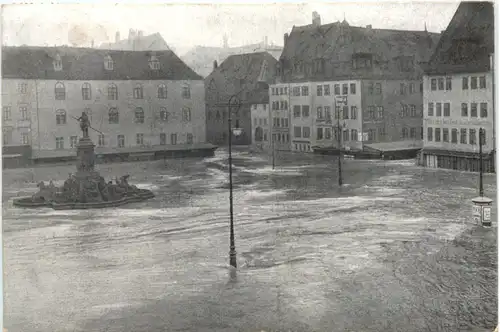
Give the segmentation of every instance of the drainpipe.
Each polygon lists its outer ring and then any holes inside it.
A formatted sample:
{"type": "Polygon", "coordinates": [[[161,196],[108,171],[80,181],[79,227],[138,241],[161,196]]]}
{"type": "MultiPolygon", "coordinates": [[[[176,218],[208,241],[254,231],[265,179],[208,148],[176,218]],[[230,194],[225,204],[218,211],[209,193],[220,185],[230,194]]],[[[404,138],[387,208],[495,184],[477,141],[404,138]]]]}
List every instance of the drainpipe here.
{"type": "MultiPolygon", "coordinates": [[[[40,131],[40,118],[39,109],[39,105],[38,86],[36,78],[35,81],[35,85],[36,103],[37,121],[37,132],[38,146],[38,150],[42,149],[41,148],[40,131]]],[[[33,137],[33,136],[32,132],[31,135],[31,141],[33,137]]]]}
{"type": "Polygon", "coordinates": [[[495,100],[495,84],[494,63],[494,53],[493,53],[489,55],[490,61],[490,69],[492,76],[492,98],[493,106],[492,110],[493,124],[493,142],[492,147],[494,152],[493,157],[494,157],[492,161],[493,167],[493,171],[495,171],[496,157],[496,140],[495,119],[495,105],[496,107],[495,100]]]}

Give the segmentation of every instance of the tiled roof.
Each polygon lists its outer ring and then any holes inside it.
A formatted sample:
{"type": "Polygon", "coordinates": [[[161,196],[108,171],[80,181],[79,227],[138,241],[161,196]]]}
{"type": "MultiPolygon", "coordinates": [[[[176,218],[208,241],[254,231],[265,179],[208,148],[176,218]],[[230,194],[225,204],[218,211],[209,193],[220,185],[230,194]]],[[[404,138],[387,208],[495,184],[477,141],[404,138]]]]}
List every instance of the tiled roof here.
{"type": "Polygon", "coordinates": [[[366,75],[394,75],[394,73],[399,72],[398,63],[395,59],[401,56],[413,57],[416,65],[415,71],[421,71],[417,63],[428,61],[434,47],[439,39],[439,34],[425,31],[411,31],[367,28],[351,26],[345,21],[318,26],[310,25],[298,27],[294,26],[287,40],[280,60],[285,71],[285,81],[291,81],[295,79],[286,71],[291,69],[295,63],[309,63],[317,59],[323,59],[325,63],[324,78],[359,77],[366,75]],[[357,53],[373,53],[374,69],[369,73],[364,70],[358,71],[351,66],[352,56],[357,53]]]}
{"type": "Polygon", "coordinates": [[[489,55],[494,52],[494,14],[493,3],[489,2],[461,2],[455,14],[443,34],[430,59],[428,66],[425,67],[425,71],[430,74],[440,74],[466,72],[488,71],[490,66],[489,55]]]}
{"type": "Polygon", "coordinates": [[[36,79],[71,80],[203,80],[199,76],[171,51],[126,51],[85,48],[61,47],[36,47],[28,46],[14,47],[2,47],[2,78],[36,79]],[[160,70],[151,70],[149,62],[153,53],[160,63],[160,70]],[[57,72],[54,68],[53,62],[57,55],[61,56],[63,70],[57,72]],[[114,63],[113,70],[106,70],[104,66],[105,58],[109,55],[114,63]]]}
{"type": "Polygon", "coordinates": [[[257,92],[265,90],[265,94],[267,94],[268,84],[274,81],[277,60],[270,54],[266,52],[259,52],[257,53],[250,53],[230,56],[215,69],[205,80],[205,85],[208,89],[206,95],[211,93],[216,90],[219,95],[223,100],[236,93],[240,93],[240,99],[243,102],[262,101],[263,92],[257,92]],[[263,66],[268,67],[263,78],[261,75],[263,66]]]}

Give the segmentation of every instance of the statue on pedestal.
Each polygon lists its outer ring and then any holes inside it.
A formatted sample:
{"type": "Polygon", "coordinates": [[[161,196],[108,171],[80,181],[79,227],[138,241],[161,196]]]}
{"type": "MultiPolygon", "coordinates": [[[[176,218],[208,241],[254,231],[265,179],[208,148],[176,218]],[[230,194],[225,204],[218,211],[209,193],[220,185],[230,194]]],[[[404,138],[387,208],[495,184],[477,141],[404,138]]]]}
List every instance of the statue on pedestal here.
{"type": "Polygon", "coordinates": [[[86,138],[90,137],[89,136],[88,133],[88,129],[90,126],[90,122],[88,117],[86,113],[84,112],[83,111],[81,117],[77,119],[80,123],[80,127],[83,133],[83,137],[86,138]]]}

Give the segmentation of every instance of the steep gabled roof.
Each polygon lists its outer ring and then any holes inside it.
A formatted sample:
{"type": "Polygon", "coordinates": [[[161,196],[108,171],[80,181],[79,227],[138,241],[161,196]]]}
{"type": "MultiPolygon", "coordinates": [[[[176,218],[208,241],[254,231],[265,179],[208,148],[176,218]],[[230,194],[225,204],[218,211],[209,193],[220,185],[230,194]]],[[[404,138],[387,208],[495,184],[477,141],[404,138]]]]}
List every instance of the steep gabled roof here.
{"type": "Polygon", "coordinates": [[[461,2],[447,28],[442,35],[425,69],[428,74],[442,74],[460,72],[465,72],[488,71],[490,66],[489,55],[494,52],[494,14],[493,3],[489,2],[461,2]]]}
{"type": "MultiPolygon", "coordinates": [[[[403,56],[414,57],[415,63],[428,61],[434,47],[439,39],[439,34],[425,31],[411,31],[384,29],[374,29],[370,27],[361,27],[351,26],[345,21],[316,26],[311,24],[306,26],[294,27],[286,40],[285,46],[280,61],[286,65],[290,66],[294,63],[301,62],[307,63],[317,59],[323,59],[329,63],[337,63],[350,62],[355,53],[368,53],[373,54],[375,63],[393,63],[395,58],[403,56]]],[[[351,68],[344,67],[346,73],[342,72],[342,68],[337,68],[336,75],[351,75],[351,68]]],[[[390,65],[385,69],[388,74],[398,70],[390,65]]]]}
{"type": "Polygon", "coordinates": [[[87,48],[59,47],[34,47],[30,46],[14,47],[2,47],[2,78],[34,79],[73,80],[203,80],[199,76],[171,51],[128,51],[106,50],[87,48]],[[160,63],[160,70],[154,70],[150,68],[149,62],[153,53],[160,63]],[[114,65],[112,70],[104,70],[104,60],[108,55],[112,58],[114,65]],[[63,69],[55,72],[53,62],[58,54],[61,58],[63,69]]]}

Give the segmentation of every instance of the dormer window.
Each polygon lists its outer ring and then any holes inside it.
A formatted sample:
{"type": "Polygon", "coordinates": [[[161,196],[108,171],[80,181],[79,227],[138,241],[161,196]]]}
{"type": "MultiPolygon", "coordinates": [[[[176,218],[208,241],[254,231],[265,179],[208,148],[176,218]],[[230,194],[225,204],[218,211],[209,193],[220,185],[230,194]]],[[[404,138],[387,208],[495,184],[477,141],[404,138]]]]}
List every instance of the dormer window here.
{"type": "Polygon", "coordinates": [[[104,63],[105,69],[108,70],[113,70],[114,66],[114,63],[112,59],[108,54],[105,58],[104,63]]]}
{"type": "Polygon", "coordinates": [[[412,56],[398,56],[400,57],[396,57],[395,59],[398,64],[399,69],[404,72],[406,72],[413,71],[414,67],[414,57],[412,56]]]}
{"type": "Polygon", "coordinates": [[[149,63],[151,69],[154,70],[159,70],[160,68],[160,63],[157,57],[153,55],[150,60],[149,63]]]}
{"type": "Polygon", "coordinates": [[[354,69],[371,68],[372,68],[373,62],[373,55],[368,53],[357,53],[353,55],[352,60],[352,65],[354,69]]]}
{"type": "Polygon", "coordinates": [[[313,63],[313,72],[317,74],[317,73],[321,73],[324,72],[325,64],[325,60],[323,59],[315,59],[313,63]]]}
{"type": "Polygon", "coordinates": [[[63,67],[61,58],[59,54],[58,53],[55,57],[53,63],[55,72],[56,71],[62,71],[63,67]]]}

